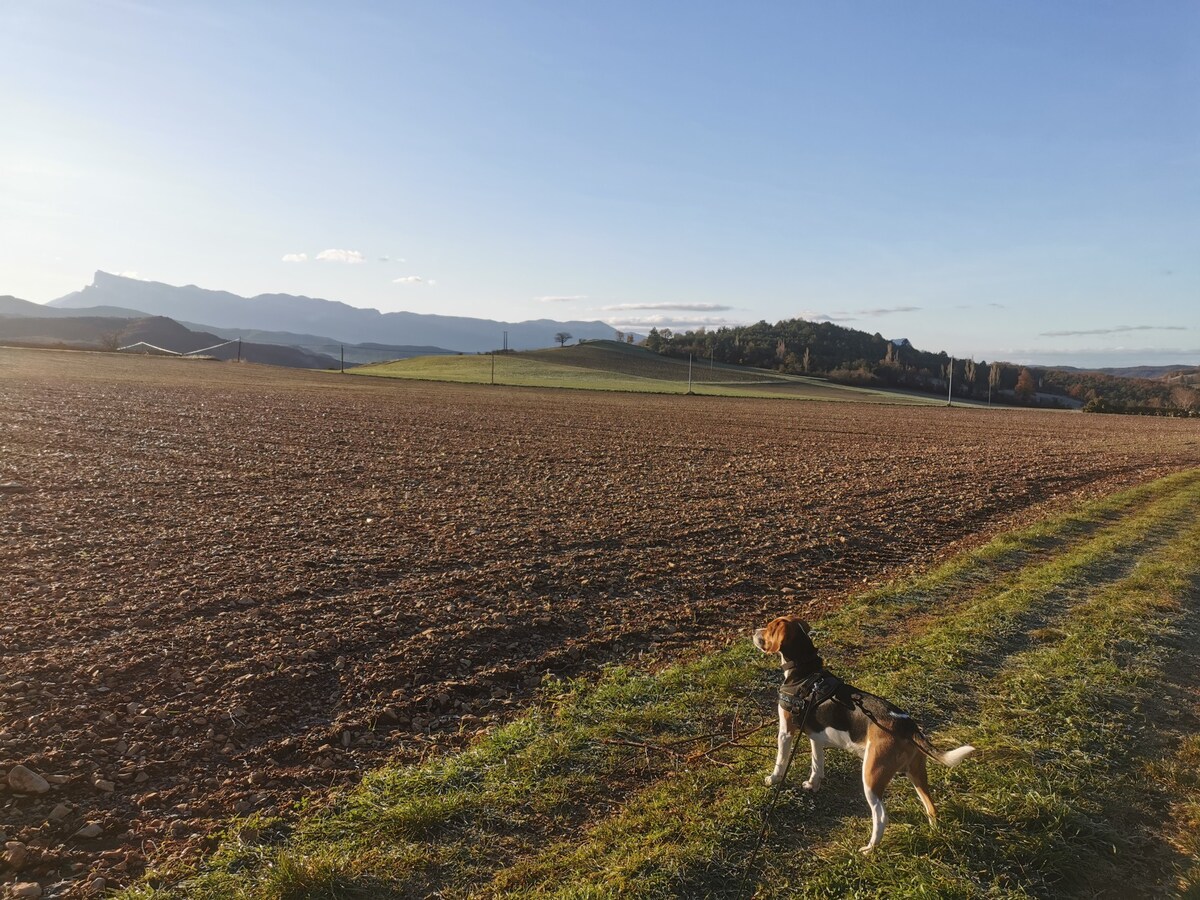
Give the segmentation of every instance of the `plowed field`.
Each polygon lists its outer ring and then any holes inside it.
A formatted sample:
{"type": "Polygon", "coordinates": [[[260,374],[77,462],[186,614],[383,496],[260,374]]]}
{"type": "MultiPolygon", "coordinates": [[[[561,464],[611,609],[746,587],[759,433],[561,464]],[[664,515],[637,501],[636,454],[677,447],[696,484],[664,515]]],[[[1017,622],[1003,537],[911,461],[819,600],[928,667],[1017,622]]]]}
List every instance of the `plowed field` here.
{"type": "Polygon", "coordinates": [[[0,861],[0,881],[37,880],[78,892],[96,874],[124,884],[157,855],[197,850],[230,813],[271,810],[349,780],[383,755],[419,756],[469,736],[529,697],[545,672],[578,673],[607,660],[676,657],[745,630],[768,612],[830,605],[854,585],[898,575],[1054,505],[1200,463],[1200,431],[1192,421],[1073,414],[545,391],[354,378],[223,363],[0,349],[0,833],[26,847],[19,874],[0,861]],[[17,793],[2,777],[19,763],[53,782],[45,793],[17,793]],[[98,837],[74,837],[85,823],[101,827],[98,837]]]}

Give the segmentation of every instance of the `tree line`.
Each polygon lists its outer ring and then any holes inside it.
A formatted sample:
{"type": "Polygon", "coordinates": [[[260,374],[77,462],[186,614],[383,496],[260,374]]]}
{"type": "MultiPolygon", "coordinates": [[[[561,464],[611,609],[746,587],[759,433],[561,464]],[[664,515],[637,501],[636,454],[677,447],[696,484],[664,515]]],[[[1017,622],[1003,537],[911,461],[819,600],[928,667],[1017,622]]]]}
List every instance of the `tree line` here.
{"type": "Polygon", "coordinates": [[[752,325],[679,332],[651,329],[643,344],[649,349],[671,357],[703,359],[794,374],[811,375],[846,384],[898,388],[977,400],[991,400],[1020,405],[1082,408],[1089,411],[1200,415],[1200,392],[1194,386],[1154,379],[1121,377],[1100,373],[951,358],[947,353],[918,350],[906,340],[893,340],[831,323],[792,319],[771,324],[761,321],[752,325]]]}

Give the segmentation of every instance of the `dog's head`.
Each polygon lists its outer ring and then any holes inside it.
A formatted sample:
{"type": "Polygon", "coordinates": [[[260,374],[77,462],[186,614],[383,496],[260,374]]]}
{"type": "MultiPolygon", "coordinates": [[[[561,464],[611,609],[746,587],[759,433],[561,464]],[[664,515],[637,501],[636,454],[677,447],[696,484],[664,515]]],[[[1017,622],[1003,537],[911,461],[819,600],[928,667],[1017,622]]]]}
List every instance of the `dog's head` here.
{"type": "Polygon", "coordinates": [[[756,647],[766,653],[779,653],[785,662],[793,664],[803,672],[819,670],[824,666],[809,635],[810,629],[809,624],[793,614],[775,618],[764,627],[756,630],[753,635],[753,641],[756,647]]]}

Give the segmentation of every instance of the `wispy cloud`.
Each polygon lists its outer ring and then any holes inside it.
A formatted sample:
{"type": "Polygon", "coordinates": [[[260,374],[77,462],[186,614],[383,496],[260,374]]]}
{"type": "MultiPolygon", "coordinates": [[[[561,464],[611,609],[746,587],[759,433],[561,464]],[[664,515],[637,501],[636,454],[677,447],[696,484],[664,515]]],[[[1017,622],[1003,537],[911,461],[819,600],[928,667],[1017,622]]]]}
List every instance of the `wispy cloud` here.
{"type": "Polygon", "coordinates": [[[427,279],[417,275],[408,275],[393,279],[393,283],[398,284],[423,284],[432,286],[437,283],[431,279],[427,279]]]}
{"type": "Polygon", "coordinates": [[[894,307],[861,309],[852,311],[846,310],[835,310],[827,313],[815,311],[804,311],[799,314],[801,318],[811,321],[840,322],[849,322],[856,321],[862,318],[871,318],[895,314],[899,314],[919,311],[922,307],[910,306],[898,306],[894,307]]]}
{"type": "Polygon", "coordinates": [[[919,311],[922,307],[910,306],[896,306],[898,307],[864,309],[856,311],[859,316],[873,317],[882,316],[900,313],[905,313],[919,311]]]}
{"type": "Polygon", "coordinates": [[[1184,331],[1189,330],[1184,326],[1121,325],[1108,328],[1081,330],[1066,330],[1043,332],[1039,336],[1048,337],[1087,336],[1117,334],[1134,332],[1157,331],[1184,331]]]}
{"type": "Polygon", "coordinates": [[[587,299],[587,295],[549,295],[533,298],[537,301],[543,303],[562,303],[583,301],[587,299]]]}
{"type": "Polygon", "coordinates": [[[641,317],[617,317],[605,319],[606,323],[615,328],[626,329],[670,328],[675,329],[693,330],[701,327],[714,328],[735,326],[742,323],[719,317],[695,317],[691,318],[656,315],[641,317]]]}
{"type": "Polygon", "coordinates": [[[128,278],[128,279],[144,281],[148,280],[135,271],[124,271],[117,273],[119,277],[128,278]]]}
{"type": "Polygon", "coordinates": [[[602,311],[634,311],[651,310],[699,312],[715,312],[732,310],[734,307],[726,305],[703,303],[653,303],[635,304],[631,303],[613,305],[602,307],[602,311]]]}
{"type": "Polygon", "coordinates": [[[307,253],[287,253],[282,256],[281,261],[291,263],[301,263],[307,261],[308,257],[307,253]]]}
{"type": "Polygon", "coordinates": [[[858,316],[846,311],[835,311],[831,313],[826,313],[810,310],[802,311],[798,314],[800,318],[810,321],[836,322],[855,321],[858,316]]]}
{"type": "Polygon", "coordinates": [[[404,258],[396,256],[387,256],[386,255],[378,257],[378,261],[383,262],[397,262],[402,263],[406,261],[404,258]]]}
{"type": "Polygon", "coordinates": [[[326,249],[317,254],[315,259],[323,261],[357,264],[364,262],[365,258],[364,254],[358,251],[339,249],[326,249]]]}

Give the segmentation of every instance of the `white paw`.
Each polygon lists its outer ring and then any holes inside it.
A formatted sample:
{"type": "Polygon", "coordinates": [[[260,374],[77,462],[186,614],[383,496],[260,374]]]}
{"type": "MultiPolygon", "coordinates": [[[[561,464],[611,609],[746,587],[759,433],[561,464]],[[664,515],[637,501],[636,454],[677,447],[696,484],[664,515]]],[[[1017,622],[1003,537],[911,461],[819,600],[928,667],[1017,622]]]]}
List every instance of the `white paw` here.
{"type": "Polygon", "coordinates": [[[802,783],[802,788],[809,791],[816,792],[820,786],[820,780],[808,780],[802,783]]]}
{"type": "Polygon", "coordinates": [[[860,853],[864,854],[868,854],[872,852],[874,848],[874,845],[869,844],[859,848],[860,853]]]}
{"type": "Polygon", "coordinates": [[[764,777],[764,784],[769,787],[776,785],[781,779],[780,777],[773,773],[769,775],[764,777]]]}

